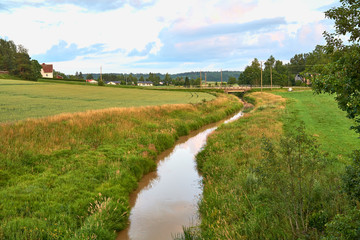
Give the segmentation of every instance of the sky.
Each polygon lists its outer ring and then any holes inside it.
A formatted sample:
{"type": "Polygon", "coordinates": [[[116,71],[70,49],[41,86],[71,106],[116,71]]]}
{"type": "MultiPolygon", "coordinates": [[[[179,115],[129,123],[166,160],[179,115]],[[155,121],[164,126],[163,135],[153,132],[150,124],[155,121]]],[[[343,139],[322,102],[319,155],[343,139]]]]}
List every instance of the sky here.
{"type": "Polygon", "coordinates": [[[324,11],[339,5],[339,1],[329,0],[184,0],[0,0],[0,38],[13,41],[18,45],[23,45],[28,51],[31,58],[43,63],[53,64],[55,70],[68,74],[83,73],[98,73],[102,67],[102,73],[176,73],[194,71],[244,70],[255,57],[265,62],[271,55],[285,63],[296,54],[312,52],[317,44],[326,44],[322,33],[326,31],[333,32],[333,21],[325,18],[324,11]]]}

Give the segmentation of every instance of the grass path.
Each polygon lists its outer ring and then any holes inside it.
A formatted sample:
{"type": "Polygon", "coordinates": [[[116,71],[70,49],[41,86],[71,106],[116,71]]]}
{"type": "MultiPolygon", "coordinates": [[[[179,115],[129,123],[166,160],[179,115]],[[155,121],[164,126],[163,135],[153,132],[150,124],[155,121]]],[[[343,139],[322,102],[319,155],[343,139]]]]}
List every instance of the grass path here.
{"type": "Polygon", "coordinates": [[[337,106],[334,96],[326,94],[314,95],[312,91],[302,91],[300,92],[277,92],[277,94],[287,99],[287,106],[286,108],[288,112],[296,117],[297,121],[304,121],[308,133],[316,137],[321,145],[322,150],[340,157],[347,157],[355,149],[360,149],[360,141],[357,134],[353,130],[349,130],[354,122],[346,117],[346,113],[340,110],[337,106]]]}

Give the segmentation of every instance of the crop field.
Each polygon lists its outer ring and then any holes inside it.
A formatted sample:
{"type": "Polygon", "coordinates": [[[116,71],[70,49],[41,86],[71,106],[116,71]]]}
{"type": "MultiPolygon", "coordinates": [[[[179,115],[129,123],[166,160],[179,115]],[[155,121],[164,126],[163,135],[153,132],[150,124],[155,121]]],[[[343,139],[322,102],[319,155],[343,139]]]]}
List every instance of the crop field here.
{"type": "Polygon", "coordinates": [[[5,122],[49,116],[64,113],[70,113],[79,112],[96,109],[100,109],[116,107],[126,107],[149,106],[170,104],[197,103],[214,99],[215,97],[207,93],[184,92],[178,91],[162,91],[106,87],[59,84],[41,82],[43,83],[15,80],[8,80],[0,79],[0,122],[5,122]]]}

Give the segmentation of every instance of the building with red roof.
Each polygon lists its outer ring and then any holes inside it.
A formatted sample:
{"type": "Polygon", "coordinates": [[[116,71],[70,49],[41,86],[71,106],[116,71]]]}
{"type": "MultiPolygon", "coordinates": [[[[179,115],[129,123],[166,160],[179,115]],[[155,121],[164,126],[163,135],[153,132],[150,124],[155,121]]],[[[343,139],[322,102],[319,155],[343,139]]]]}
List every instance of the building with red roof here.
{"type": "Polygon", "coordinates": [[[43,78],[53,78],[53,65],[51,64],[47,64],[43,63],[42,66],[41,73],[43,78]]]}

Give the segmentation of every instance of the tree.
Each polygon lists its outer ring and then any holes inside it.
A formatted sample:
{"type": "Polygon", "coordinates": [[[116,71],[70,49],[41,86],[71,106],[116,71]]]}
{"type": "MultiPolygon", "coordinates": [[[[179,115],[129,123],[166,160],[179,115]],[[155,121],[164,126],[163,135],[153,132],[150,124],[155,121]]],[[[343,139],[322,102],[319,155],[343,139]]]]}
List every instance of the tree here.
{"type": "Polygon", "coordinates": [[[164,84],[167,85],[169,85],[172,81],[172,79],[169,73],[166,73],[164,80],[164,84]]]}
{"type": "Polygon", "coordinates": [[[271,55],[268,59],[264,64],[265,65],[265,69],[263,70],[267,70],[271,68],[275,68],[274,67],[276,61],[275,58],[271,55]]]}
{"type": "Polygon", "coordinates": [[[30,55],[29,57],[28,51],[24,46],[20,45],[17,46],[13,41],[7,41],[0,38],[0,70],[8,71],[12,74],[18,76],[23,79],[30,80],[36,80],[41,76],[40,72],[41,68],[40,64],[35,60],[31,60],[30,55]]]}
{"type": "Polygon", "coordinates": [[[53,72],[54,78],[61,77],[64,79],[67,79],[69,77],[67,75],[59,71],[56,71],[54,68],[53,72]]]}
{"type": "Polygon", "coordinates": [[[87,74],[86,77],[87,80],[92,79],[94,79],[93,75],[91,74],[87,74]]]}
{"type": "Polygon", "coordinates": [[[137,80],[136,76],[134,76],[131,72],[130,74],[127,78],[128,84],[133,85],[131,84],[137,85],[138,78],[137,80]]]}
{"type": "MultiPolygon", "coordinates": [[[[334,34],[324,33],[327,42],[326,49],[331,62],[326,64],[321,75],[313,82],[313,88],[316,93],[325,93],[336,94],[335,98],[340,108],[347,113],[347,117],[355,120],[355,124],[352,128],[358,133],[360,133],[360,73],[359,69],[360,61],[360,48],[359,44],[360,36],[360,0],[340,0],[342,5],[331,9],[325,12],[325,17],[335,20],[335,28],[336,32],[334,34]],[[339,36],[348,34],[351,45],[344,45],[339,36]]],[[[354,208],[342,214],[338,214],[331,222],[327,224],[327,235],[334,236],[340,239],[359,239],[360,235],[359,229],[360,217],[360,212],[356,205],[359,205],[360,187],[360,169],[359,152],[355,152],[352,163],[347,169],[343,177],[344,183],[344,190],[354,202],[354,208]]]]}
{"type": "Polygon", "coordinates": [[[38,62],[37,60],[31,60],[31,69],[28,75],[27,74],[27,79],[36,81],[37,79],[42,77],[41,72],[42,67],[38,62]]]}
{"type": "Polygon", "coordinates": [[[12,41],[8,41],[1,39],[0,40],[0,70],[4,70],[8,71],[12,73],[16,67],[16,61],[15,56],[17,52],[17,48],[14,42],[12,41]]]}
{"type": "Polygon", "coordinates": [[[357,42],[360,38],[360,1],[356,0],[340,0],[343,6],[333,8],[325,12],[325,17],[335,20],[335,27],[337,35],[343,35],[350,34],[350,42],[357,42]]]}
{"type": "Polygon", "coordinates": [[[316,93],[326,93],[335,94],[338,105],[341,109],[347,112],[347,117],[351,119],[355,119],[355,126],[351,127],[358,133],[360,133],[360,73],[359,69],[360,59],[360,47],[358,43],[360,39],[359,30],[359,13],[360,5],[359,1],[347,0],[341,0],[342,6],[328,10],[325,14],[328,18],[335,20],[336,35],[325,33],[327,44],[326,48],[328,55],[332,61],[325,66],[322,75],[314,81],[313,87],[316,93]],[[345,34],[349,34],[352,45],[344,45],[338,37],[345,34]]]}
{"type": "Polygon", "coordinates": [[[160,81],[160,77],[156,74],[150,72],[149,75],[148,79],[147,80],[152,82],[154,86],[155,84],[155,86],[159,85],[160,81]]]}
{"type": "MultiPolygon", "coordinates": [[[[143,76],[141,75],[139,79],[140,82],[144,82],[145,80],[143,76]]],[[[137,86],[137,83],[136,84],[137,86]]]]}
{"type": "Polygon", "coordinates": [[[259,85],[260,83],[260,78],[261,72],[260,63],[256,57],[252,62],[251,65],[246,67],[244,71],[244,72],[241,73],[239,77],[239,84],[252,85],[259,85]]]}
{"type": "Polygon", "coordinates": [[[294,57],[290,59],[289,69],[292,74],[297,74],[304,71],[305,70],[307,54],[295,54],[295,56],[294,57]]]}
{"type": "Polygon", "coordinates": [[[315,198],[319,202],[318,193],[314,183],[321,185],[325,184],[320,176],[324,173],[324,158],[319,151],[318,146],[314,138],[306,133],[304,123],[292,131],[286,132],[278,144],[265,138],[262,148],[263,159],[259,162],[259,166],[257,170],[261,190],[264,194],[268,193],[263,204],[271,206],[270,209],[274,209],[278,217],[287,221],[292,230],[292,239],[302,239],[302,236],[307,235],[312,231],[309,221],[312,215],[317,213],[315,198]]]}
{"type": "Polygon", "coordinates": [[[185,78],[184,86],[186,87],[190,87],[190,81],[188,77],[185,78]]]}
{"type": "Polygon", "coordinates": [[[237,81],[235,77],[230,76],[228,79],[228,81],[227,81],[229,85],[233,85],[237,83],[237,81]]]}

